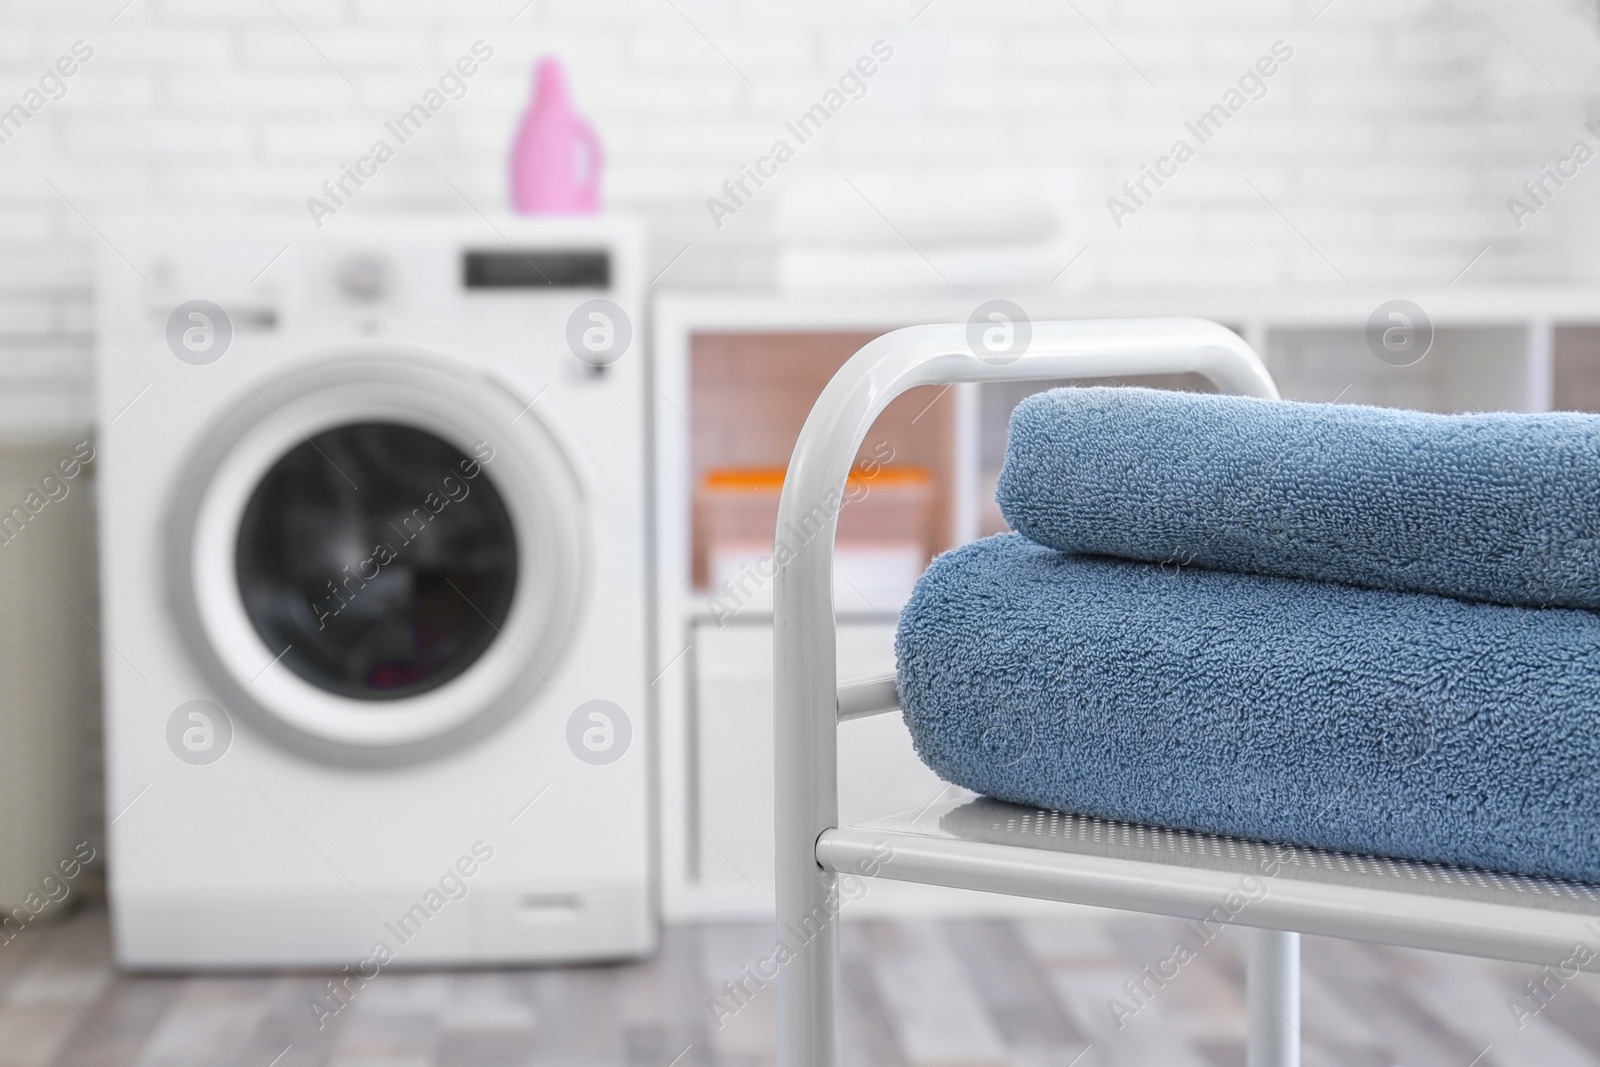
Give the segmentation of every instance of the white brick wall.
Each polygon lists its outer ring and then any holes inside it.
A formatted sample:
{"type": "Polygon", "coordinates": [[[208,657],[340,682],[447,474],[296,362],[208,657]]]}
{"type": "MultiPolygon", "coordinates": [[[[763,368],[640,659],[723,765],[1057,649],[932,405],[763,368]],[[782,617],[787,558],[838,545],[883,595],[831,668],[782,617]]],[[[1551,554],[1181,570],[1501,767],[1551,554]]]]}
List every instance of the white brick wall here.
{"type": "Polygon", "coordinates": [[[485,209],[504,204],[504,157],[536,57],[550,51],[566,57],[579,106],[597,124],[609,151],[608,202],[649,216],[657,268],[692,243],[661,287],[770,286],[776,192],[770,187],[718,231],[704,202],[881,37],[896,55],[773,183],[801,174],[869,176],[876,190],[913,186],[929,171],[1027,176],[1068,211],[1072,246],[1093,245],[1064,284],[1156,287],[1333,285],[1369,283],[1444,284],[1491,242],[1473,281],[1558,275],[1581,223],[1580,197],[1600,197],[1600,167],[1519,234],[1503,200],[1577,136],[1597,64],[1595,34],[1555,0],[1333,0],[1218,0],[531,0],[383,0],[131,0],[54,0],[8,0],[0,38],[0,108],[8,107],[77,38],[92,43],[96,55],[0,154],[0,376],[86,375],[93,221],[138,206],[304,210],[304,201],[479,37],[496,53],[454,103],[368,185],[349,210],[465,210],[446,178],[485,209]],[[1113,228],[1104,204],[1279,38],[1294,45],[1295,58],[1135,217],[1113,228]]]}

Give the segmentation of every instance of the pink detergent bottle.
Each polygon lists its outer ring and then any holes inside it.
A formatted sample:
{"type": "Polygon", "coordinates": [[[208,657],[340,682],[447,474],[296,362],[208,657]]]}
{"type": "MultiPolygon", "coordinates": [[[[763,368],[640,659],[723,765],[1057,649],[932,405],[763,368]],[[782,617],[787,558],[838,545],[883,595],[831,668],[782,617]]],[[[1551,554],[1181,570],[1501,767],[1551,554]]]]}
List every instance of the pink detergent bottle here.
{"type": "Polygon", "coordinates": [[[551,56],[539,61],[534,76],[534,93],[517,134],[510,160],[511,201],[516,212],[527,214],[593,214],[599,210],[599,187],[602,164],[601,145],[591,126],[571,106],[562,65],[551,56]]]}

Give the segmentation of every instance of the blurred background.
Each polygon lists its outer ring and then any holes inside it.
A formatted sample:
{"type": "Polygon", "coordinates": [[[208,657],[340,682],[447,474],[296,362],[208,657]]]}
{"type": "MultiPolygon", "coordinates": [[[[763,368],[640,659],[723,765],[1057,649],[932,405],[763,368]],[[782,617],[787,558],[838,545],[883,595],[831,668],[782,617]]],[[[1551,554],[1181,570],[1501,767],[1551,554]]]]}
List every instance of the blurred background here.
{"type": "MultiPolygon", "coordinates": [[[[1200,314],[1237,330],[1262,354],[1286,397],[1437,410],[1600,410],[1600,9],[1580,0],[910,0],[792,4],[706,0],[7,0],[0,28],[0,566],[0,905],[0,1064],[759,1064],[773,1061],[772,983],[749,974],[771,947],[771,541],[782,472],[806,412],[837,366],[875,335],[915,323],[1200,314]],[[294,597],[381,623],[428,616],[450,647],[361,678],[273,643],[294,597]],[[411,600],[388,602],[336,583],[374,559],[364,543],[478,460],[489,475],[474,510],[427,507],[455,532],[456,557],[395,551],[411,600]],[[379,360],[347,382],[322,351],[387,344],[442,354],[456,370],[402,371],[379,360]],[[353,505],[336,479],[296,476],[302,440],[343,474],[384,481],[388,503],[353,505]],[[322,699],[339,685],[349,701],[435,696],[416,731],[322,699]],[[434,918],[419,948],[373,963],[385,925],[421,901],[434,918]],[[244,546],[203,531],[248,514],[300,516],[262,533],[249,584],[244,546]],[[421,589],[450,579],[478,614],[437,615],[421,589]],[[339,429],[395,422],[428,428],[425,442],[339,429]],[[523,604],[535,582],[557,607],[523,604]]],[[[1226,937],[1125,1028],[1107,1010],[1126,980],[1171,949],[1171,923],[876,882],[846,909],[844,1026],[850,1063],[1243,1063],[1243,967],[1226,937]]],[[[1010,410],[1029,389],[965,386],[907,393],[868,434],[838,542],[842,678],[891,671],[895,613],[933,554],[1005,527],[992,499],[1010,410]]],[[[1343,1065],[1600,1063],[1600,985],[1581,977],[1526,1026],[1508,1008],[1534,969],[1307,939],[1306,1057],[1343,1065]]],[[[893,716],[841,727],[843,817],[862,821],[949,800],[893,716]]]]}

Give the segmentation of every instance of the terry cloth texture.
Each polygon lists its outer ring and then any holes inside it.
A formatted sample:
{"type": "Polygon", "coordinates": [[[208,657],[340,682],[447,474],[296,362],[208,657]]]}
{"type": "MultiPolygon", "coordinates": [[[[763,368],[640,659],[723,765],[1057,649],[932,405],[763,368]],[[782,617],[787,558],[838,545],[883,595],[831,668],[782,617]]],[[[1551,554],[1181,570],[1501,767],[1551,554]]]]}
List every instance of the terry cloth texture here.
{"type": "Polygon", "coordinates": [[[1600,416],[1573,413],[1445,415],[1366,407],[1292,403],[1125,388],[1071,388],[1033,395],[1016,408],[997,497],[1012,529],[1060,550],[1437,594],[1504,604],[1600,608],[1600,416]]]}
{"type": "Polygon", "coordinates": [[[1066,554],[1003,534],[949,552],[932,563],[903,611],[895,644],[904,717],[923,761],[950,782],[1006,800],[1137,822],[1350,851],[1600,881],[1600,615],[1578,610],[1521,608],[1327,583],[1066,554]]]}

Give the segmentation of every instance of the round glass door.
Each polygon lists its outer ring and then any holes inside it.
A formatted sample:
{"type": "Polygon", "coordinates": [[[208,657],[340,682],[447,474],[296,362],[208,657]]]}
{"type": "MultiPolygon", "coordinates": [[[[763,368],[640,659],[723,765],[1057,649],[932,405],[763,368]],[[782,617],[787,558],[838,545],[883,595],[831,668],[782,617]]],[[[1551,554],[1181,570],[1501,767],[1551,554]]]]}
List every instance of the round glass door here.
{"type": "Polygon", "coordinates": [[[267,470],[247,502],[237,529],[236,572],[243,608],[257,634],[289,670],[317,688],[347,698],[379,702],[414,696],[445,685],[475,664],[505,627],[519,579],[517,537],[507,506],[475,458],[428,431],[392,422],[361,422],[324,429],[287,452],[267,470]]]}
{"type": "Polygon", "coordinates": [[[217,417],[188,451],[190,464],[175,477],[168,518],[167,570],[176,625],[217,700],[296,754],[337,763],[390,766],[433,759],[481,738],[532,707],[557,674],[580,622],[589,582],[590,536],[584,486],[559,436],[525,400],[474,370],[430,354],[360,349],[320,353],[263,380],[217,417]]]}

